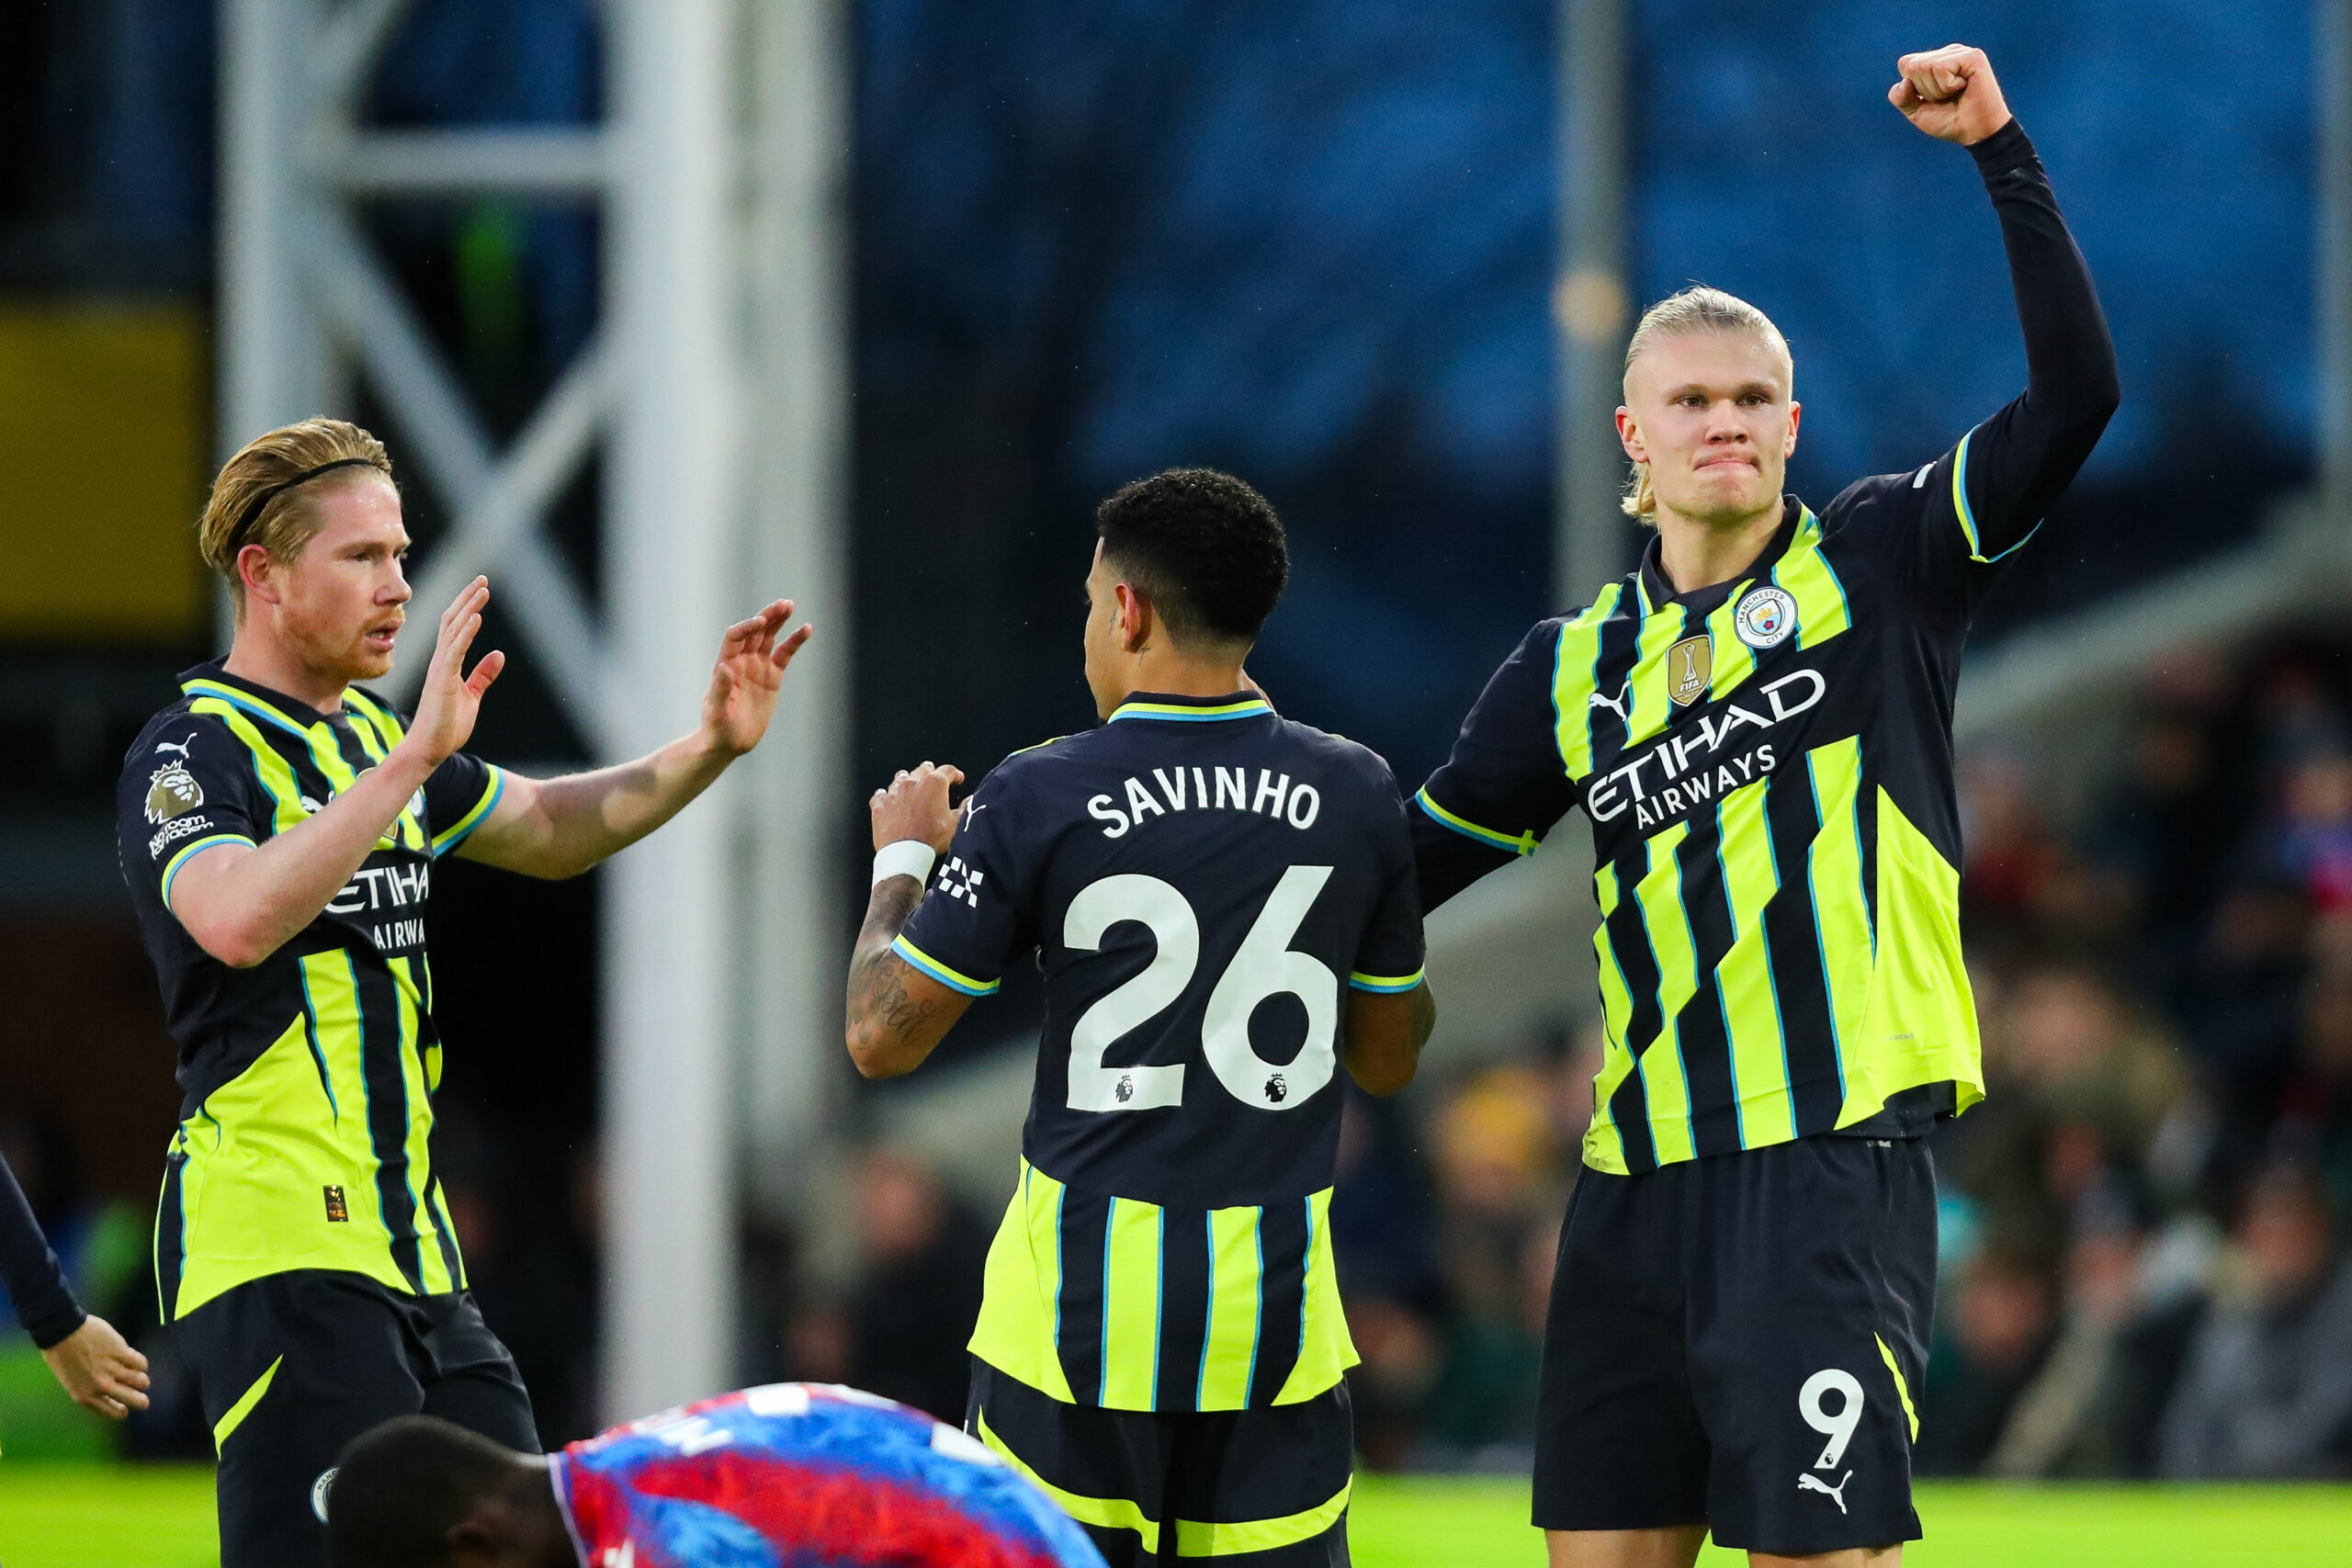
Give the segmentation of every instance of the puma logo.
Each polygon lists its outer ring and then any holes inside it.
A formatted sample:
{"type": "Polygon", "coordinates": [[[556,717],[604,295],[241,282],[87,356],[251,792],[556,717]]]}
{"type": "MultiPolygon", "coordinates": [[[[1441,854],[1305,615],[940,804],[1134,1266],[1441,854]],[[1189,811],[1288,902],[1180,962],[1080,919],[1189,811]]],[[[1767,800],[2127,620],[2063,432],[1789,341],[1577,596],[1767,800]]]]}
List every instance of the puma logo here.
{"type": "Polygon", "coordinates": [[[184,759],[188,758],[196,733],[192,732],[187,739],[180,743],[159,742],[154,749],[157,752],[178,752],[184,759]]]}
{"type": "Polygon", "coordinates": [[[1839,1508],[1841,1516],[1849,1512],[1841,1495],[1843,1488],[1849,1481],[1854,1472],[1849,1469],[1834,1488],[1810,1473],[1801,1473],[1798,1479],[1798,1490],[1803,1491],[1814,1491],[1830,1496],[1839,1508]]]}
{"type": "Polygon", "coordinates": [[[1613,713],[1624,723],[1630,724],[1631,681],[1629,677],[1618,699],[1612,699],[1597,691],[1589,694],[1588,702],[1589,709],[1594,707],[1605,708],[1613,713]]]}

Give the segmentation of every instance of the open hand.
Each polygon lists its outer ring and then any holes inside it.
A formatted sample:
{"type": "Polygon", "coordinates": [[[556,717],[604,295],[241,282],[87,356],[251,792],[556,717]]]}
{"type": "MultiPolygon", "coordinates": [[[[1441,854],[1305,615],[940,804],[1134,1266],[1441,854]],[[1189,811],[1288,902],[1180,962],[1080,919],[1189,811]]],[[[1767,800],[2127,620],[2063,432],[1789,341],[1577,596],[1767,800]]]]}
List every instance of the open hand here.
{"type": "Polygon", "coordinates": [[[779,640],[779,635],[795,609],[790,600],[777,600],[749,619],[730,626],[723,636],[719,655],[705,701],[702,729],[714,747],[729,757],[748,752],[761,741],[775,710],[783,672],[811,635],[812,627],[805,624],[779,640]]]}
{"type": "Polygon", "coordinates": [[[965,776],[953,765],[937,765],[926,761],[911,771],[899,771],[889,787],[874,792],[869,801],[874,847],[878,851],[890,843],[911,839],[928,843],[935,852],[945,853],[956,831],[957,813],[948,801],[950,787],[963,782],[965,776]]]}
{"type": "Polygon", "coordinates": [[[2011,116],[1986,55],[1979,49],[1952,43],[1938,50],[1904,55],[1896,62],[1900,79],[1888,91],[1889,101],[1919,129],[1932,136],[1965,146],[1985,140],[2007,123],[2011,116]]]}
{"type": "Polygon", "coordinates": [[[131,1409],[148,1408],[148,1359],[130,1346],[109,1324],[93,1314],[70,1337],[41,1353],[59,1382],[76,1403],[111,1419],[123,1420],[131,1409]]]}
{"type": "Polygon", "coordinates": [[[405,739],[422,749],[429,765],[435,766],[463,747],[473,732],[482,697],[504,666],[505,656],[501,650],[484,654],[469,676],[462,666],[481,626],[491,593],[486,577],[477,577],[461,591],[441,618],[435,645],[405,739]]]}

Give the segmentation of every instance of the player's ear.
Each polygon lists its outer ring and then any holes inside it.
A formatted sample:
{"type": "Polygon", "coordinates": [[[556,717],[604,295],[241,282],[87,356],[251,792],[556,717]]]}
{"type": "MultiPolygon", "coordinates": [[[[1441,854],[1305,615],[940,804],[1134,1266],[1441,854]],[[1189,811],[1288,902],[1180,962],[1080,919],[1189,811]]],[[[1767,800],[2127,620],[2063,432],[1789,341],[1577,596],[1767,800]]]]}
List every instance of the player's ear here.
{"type": "Polygon", "coordinates": [[[270,603],[278,603],[282,595],[272,577],[273,558],[266,547],[249,543],[239,550],[235,564],[248,600],[256,598],[270,603]]]}
{"type": "Polygon", "coordinates": [[[1802,404],[1792,399],[1790,405],[1789,425],[1784,443],[1783,459],[1792,455],[1797,446],[1799,425],[1802,412],[1802,404]]]}
{"type": "Polygon", "coordinates": [[[1133,653],[1138,651],[1148,640],[1152,628],[1153,612],[1148,596],[1130,583],[1119,582],[1115,588],[1118,608],[1116,627],[1123,651],[1133,653]]]}
{"type": "Polygon", "coordinates": [[[1621,406],[1616,410],[1615,421],[1622,446],[1630,460],[1639,463],[1646,460],[1645,447],[1630,407],[1621,406]]]}

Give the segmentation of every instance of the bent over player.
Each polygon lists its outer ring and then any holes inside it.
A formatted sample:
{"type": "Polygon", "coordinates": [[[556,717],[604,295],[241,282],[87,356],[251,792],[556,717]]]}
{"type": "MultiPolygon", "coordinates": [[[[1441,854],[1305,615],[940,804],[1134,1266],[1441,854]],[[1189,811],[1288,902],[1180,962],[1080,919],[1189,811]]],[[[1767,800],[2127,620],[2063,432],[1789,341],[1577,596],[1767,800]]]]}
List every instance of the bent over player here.
{"type": "Polygon", "coordinates": [[[1279,716],[1241,668],[1285,581],[1286,545],[1272,508],[1240,480],[1208,470],[1174,470],[1125,486],[1100,507],[1083,651],[1102,727],[1011,756],[952,814],[947,791],[961,774],[926,763],[873,799],[876,880],[849,977],[848,1044],[862,1072],[890,1077],[918,1066],[967,1006],[1035,950],[1048,1006],[1016,1191],[988,1258],[967,1424],[1083,1523],[1114,1566],[1238,1552],[1271,1568],[1345,1562],[1352,1425],[1341,1373],[1355,1359],[1341,1314],[1327,1220],[1341,1110],[1340,1065],[1374,1094],[1405,1086],[1432,1022],[1406,809],[1385,762],[1366,749],[1279,716]]]}
{"type": "Polygon", "coordinates": [[[228,658],[185,672],[181,696],[149,722],[129,752],[119,795],[119,852],[179,1051],[183,1116],[168,1154],[154,1249],[163,1316],[195,1378],[216,1445],[223,1568],[313,1568],[323,1553],[312,1490],[345,1442],[390,1416],[439,1414],[516,1449],[536,1448],[530,1403],[505,1349],[481,1321],[431,1163],[432,1099],[443,1068],[424,927],[437,860],[452,853],[539,877],[576,875],[665,822],[765,733],[786,666],[808,630],[778,639],[790,605],[779,603],[726,632],[695,732],[635,762],[571,777],[533,782],[462,751],[503,654],[462,669],[491,591],[477,578],[444,613],[413,721],[354,683],[388,674],[411,594],[401,565],[409,543],[385,448],[356,425],[315,419],[258,437],[221,468],[199,527],[200,549],[233,593],[237,625],[228,658]]]}
{"type": "Polygon", "coordinates": [[[1421,790],[1416,835],[1424,901],[1432,907],[1534,844],[1572,805],[1592,823],[1606,1050],[1557,1263],[1542,1373],[1533,1509],[1557,1565],[1688,1568],[1706,1533],[1758,1559],[1893,1560],[1918,1530],[1908,1475],[1935,1277],[1936,1210],[1926,1131],[1983,1097],[1977,1032],[1958,931],[1959,839],[1950,725],[1962,640],[1975,606],[2093,448],[2119,398],[2113,351],[2089,278],[2035,154],[1981,52],[1956,46],[1903,58],[1892,101],[1923,130],[1970,148],[2002,226],[2030,371],[2027,391],[1917,471],[1862,479],[1815,513],[1780,487],[1799,424],[1787,345],[1761,311],[1714,289],[1689,289],[1647,311],[1628,347],[1619,430],[1637,476],[1627,507],[1657,528],[1638,569],[1578,613],[1540,624],[1487,685],[1446,763],[1421,790]]]}
{"type": "Polygon", "coordinates": [[[831,1385],[774,1384],[713,1398],[621,1426],[546,1458],[519,1453],[431,1416],[397,1418],[356,1439],[344,1451],[326,1495],[331,1568],[1102,1568],[1102,1560],[1075,1524],[983,1445],[923,1413],[856,1390],[831,1385]]]}

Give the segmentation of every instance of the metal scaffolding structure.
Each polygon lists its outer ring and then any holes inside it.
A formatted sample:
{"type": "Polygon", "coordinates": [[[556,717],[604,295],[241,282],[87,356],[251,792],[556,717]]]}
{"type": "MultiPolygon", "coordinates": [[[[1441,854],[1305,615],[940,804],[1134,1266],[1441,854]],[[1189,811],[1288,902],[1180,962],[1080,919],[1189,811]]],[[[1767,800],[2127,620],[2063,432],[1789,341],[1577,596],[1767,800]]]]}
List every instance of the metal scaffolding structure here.
{"type": "Polygon", "coordinates": [[[1628,71],[1626,0],[1560,0],[1558,11],[1557,266],[1552,301],[1558,355],[1553,610],[1581,606],[1630,565],[1629,527],[1618,502],[1627,466],[1612,423],[1619,402],[1623,355],[1632,320],[1627,259],[1625,100],[1628,71]]]}
{"type": "MultiPolygon", "coordinates": [[[[467,578],[486,571],[533,664],[599,759],[637,755],[692,728],[722,626],[781,593],[824,630],[793,671],[770,741],[705,800],[614,863],[605,897],[603,942],[607,1409],[637,1414],[728,1386],[734,1374],[741,1171],[754,1201],[786,1205],[824,1125],[824,1062],[837,1035],[835,828],[843,816],[849,626],[841,501],[845,319],[837,255],[843,154],[835,0],[605,0],[613,118],[599,127],[381,130],[359,123],[364,85],[407,0],[227,0],[224,14],[220,445],[225,452],[269,428],[321,412],[347,412],[356,380],[388,411],[398,457],[426,481],[453,521],[423,563],[417,600],[424,628],[467,578]],[[508,444],[500,448],[357,221],[370,199],[489,194],[598,202],[607,245],[601,324],[508,444]],[[605,604],[593,604],[540,527],[552,502],[601,444],[605,455],[605,604]]],[[[413,693],[426,650],[410,647],[396,693],[413,693]]]]}

